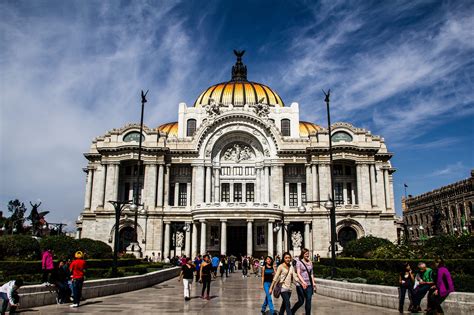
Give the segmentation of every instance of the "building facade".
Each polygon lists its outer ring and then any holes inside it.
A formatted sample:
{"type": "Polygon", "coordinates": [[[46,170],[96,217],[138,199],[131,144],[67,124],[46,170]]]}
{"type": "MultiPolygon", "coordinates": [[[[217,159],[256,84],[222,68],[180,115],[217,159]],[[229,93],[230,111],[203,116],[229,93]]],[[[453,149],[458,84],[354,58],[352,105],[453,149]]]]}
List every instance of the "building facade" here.
{"type": "Polygon", "coordinates": [[[473,206],[474,198],[474,170],[471,170],[471,177],[418,196],[408,196],[408,198],[402,198],[402,207],[406,238],[411,241],[417,242],[434,235],[447,234],[455,235],[468,234],[472,233],[474,222],[473,206]]]}
{"type": "MultiPolygon", "coordinates": [[[[237,52],[237,61],[233,67],[231,81],[213,85],[202,92],[191,107],[180,102],[177,121],[154,128],[144,127],[142,152],[143,168],[138,170],[137,163],[140,125],[132,124],[110,131],[94,140],[89,152],[84,155],[88,161],[84,208],[77,222],[79,236],[102,240],[114,246],[114,209],[109,200],[130,200],[138,181],[143,208],[138,213],[138,230],[134,231],[134,213],[128,210],[124,211],[120,221],[120,249],[126,248],[136,232],[143,255],[163,257],[184,254],[188,256],[206,252],[228,254],[276,255],[288,250],[297,253],[300,248],[306,247],[324,257],[329,255],[330,233],[329,211],[320,203],[308,203],[304,214],[297,209],[307,201],[327,200],[330,193],[329,136],[327,129],[316,124],[299,120],[299,103],[285,104],[280,96],[268,86],[247,80],[247,70],[242,61],[242,54],[237,52]]],[[[347,241],[370,234],[396,241],[396,234],[391,155],[381,137],[347,123],[334,123],[332,127],[334,162],[334,181],[339,251],[347,241]]]]}

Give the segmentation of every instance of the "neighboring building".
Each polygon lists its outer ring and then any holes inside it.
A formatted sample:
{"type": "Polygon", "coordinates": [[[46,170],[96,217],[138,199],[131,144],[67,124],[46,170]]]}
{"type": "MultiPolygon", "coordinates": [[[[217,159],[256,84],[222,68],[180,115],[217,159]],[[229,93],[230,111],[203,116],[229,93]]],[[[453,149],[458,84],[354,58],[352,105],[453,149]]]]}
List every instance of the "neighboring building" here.
{"type": "Polygon", "coordinates": [[[405,228],[405,232],[409,240],[416,241],[438,234],[448,234],[459,235],[463,233],[472,233],[474,222],[473,206],[474,198],[474,170],[471,170],[471,177],[418,196],[408,196],[408,198],[402,198],[402,206],[405,228]]]}
{"type": "MultiPolygon", "coordinates": [[[[318,125],[300,120],[298,102],[287,105],[277,93],[266,85],[248,81],[246,67],[242,62],[240,53],[232,70],[232,77],[230,81],[213,85],[202,92],[190,108],[184,103],[179,104],[178,121],[162,125],[157,128],[144,127],[142,158],[145,166],[140,171],[141,202],[146,210],[138,214],[137,237],[144,255],[164,257],[182,253],[193,256],[203,252],[235,254],[280,255],[287,249],[297,251],[304,246],[324,257],[329,254],[330,234],[329,214],[322,204],[309,204],[305,213],[298,212],[298,206],[307,200],[323,200],[328,198],[330,186],[328,130],[318,125]],[[284,229],[274,230],[284,220],[288,233],[284,229]],[[191,226],[189,231],[182,230],[184,225],[191,226]]],[[[337,233],[341,245],[352,239],[370,234],[396,241],[395,216],[391,159],[392,155],[387,149],[383,138],[347,123],[336,123],[331,127],[334,152],[334,180],[337,217],[337,233]]],[[[109,200],[131,200],[137,175],[139,125],[131,124],[124,127],[112,130],[94,140],[89,152],[84,155],[88,160],[84,209],[77,223],[80,236],[101,240],[114,245],[114,209],[109,200]]],[[[120,249],[126,248],[134,235],[134,214],[125,210],[120,222],[120,249]]]]}

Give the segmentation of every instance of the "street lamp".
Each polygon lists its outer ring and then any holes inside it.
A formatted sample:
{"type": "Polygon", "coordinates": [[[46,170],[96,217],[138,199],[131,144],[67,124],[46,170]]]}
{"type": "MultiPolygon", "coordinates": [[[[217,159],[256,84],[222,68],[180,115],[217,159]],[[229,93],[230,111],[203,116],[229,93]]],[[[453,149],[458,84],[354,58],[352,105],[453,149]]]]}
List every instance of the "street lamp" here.
{"type": "Polygon", "coordinates": [[[115,212],[115,222],[114,241],[113,262],[112,273],[114,276],[117,275],[117,259],[119,248],[119,231],[120,217],[123,210],[128,207],[130,208],[133,204],[130,200],[128,201],[107,201],[110,203],[114,206],[115,212]]]}

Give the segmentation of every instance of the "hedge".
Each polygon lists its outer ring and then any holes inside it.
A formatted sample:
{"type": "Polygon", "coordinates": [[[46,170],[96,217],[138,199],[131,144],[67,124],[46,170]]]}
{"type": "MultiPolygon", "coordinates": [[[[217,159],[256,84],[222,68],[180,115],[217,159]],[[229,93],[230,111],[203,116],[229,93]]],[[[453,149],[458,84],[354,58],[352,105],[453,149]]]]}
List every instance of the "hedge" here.
{"type": "Polygon", "coordinates": [[[40,255],[41,253],[39,244],[37,240],[31,236],[23,235],[6,235],[1,237],[0,238],[0,260],[9,259],[25,260],[29,260],[40,259],[40,255]]]}

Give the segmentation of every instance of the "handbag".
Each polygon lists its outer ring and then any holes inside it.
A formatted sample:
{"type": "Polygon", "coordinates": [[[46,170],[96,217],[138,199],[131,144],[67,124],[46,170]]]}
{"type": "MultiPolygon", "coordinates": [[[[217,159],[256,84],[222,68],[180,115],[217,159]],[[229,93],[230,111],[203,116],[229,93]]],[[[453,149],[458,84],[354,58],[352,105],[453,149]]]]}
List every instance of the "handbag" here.
{"type": "Polygon", "coordinates": [[[288,272],[283,281],[279,281],[274,287],[273,291],[273,295],[275,298],[279,298],[281,294],[282,285],[285,281],[290,272],[291,267],[289,267],[288,272]]]}

